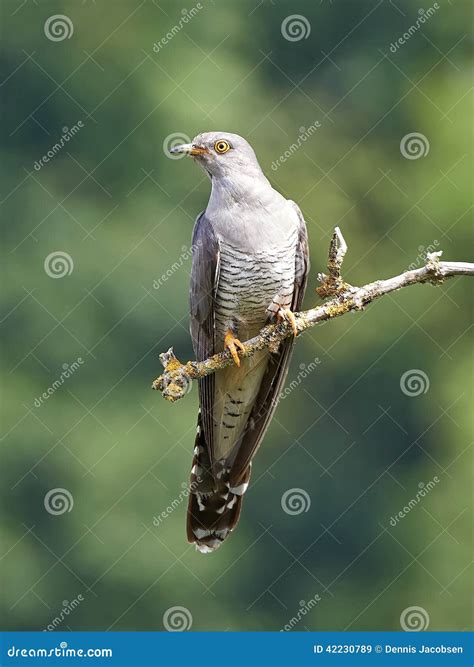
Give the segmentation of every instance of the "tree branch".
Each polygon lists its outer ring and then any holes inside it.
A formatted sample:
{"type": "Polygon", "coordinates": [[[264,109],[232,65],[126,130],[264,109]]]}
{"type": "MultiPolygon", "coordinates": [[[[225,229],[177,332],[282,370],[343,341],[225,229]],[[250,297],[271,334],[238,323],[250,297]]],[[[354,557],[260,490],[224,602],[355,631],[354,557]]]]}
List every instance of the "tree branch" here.
{"type": "MultiPolygon", "coordinates": [[[[321,285],[315,290],[322,299],[329,299],[322,304],[305,312],[295,313],[298,334],[311,327],[351,311],[361,310],[367,305],[379,297],[410,285],[428,283],[438,285],[448,278],[459,275],[474,275],[474,264],[463,262],[448,262],[440,261],[441,251],[427,254],[425,265],[421,268],[407,271],[397,276],[384,280],[378,280],[360,287],[355,287],[342,280],[341,273],[341,266],[347,250],[347,246],[340,229],[336,226],[330,243],[328,263],[328,274],[317,274],[321,285]]],[[[190,361],[183,364],[176,358],[171,347],[168,352],[160,354],[160,360],[166,370],[152,384],[152,388],[161,392],[165,399],[173,402],[183,397],[190,389],[193,380],[207,376],[234,363],[228,350],[221,352],[202,362],[190,361]]],[[[239,353],[240,358],[252,357],[257,351],[265,349],[276,351],[281,341],[294,334],[290,323],[283,321],[278,324],[271,324],[264,327],[257,336],[245,342],[245,351],[239,353]]]]}

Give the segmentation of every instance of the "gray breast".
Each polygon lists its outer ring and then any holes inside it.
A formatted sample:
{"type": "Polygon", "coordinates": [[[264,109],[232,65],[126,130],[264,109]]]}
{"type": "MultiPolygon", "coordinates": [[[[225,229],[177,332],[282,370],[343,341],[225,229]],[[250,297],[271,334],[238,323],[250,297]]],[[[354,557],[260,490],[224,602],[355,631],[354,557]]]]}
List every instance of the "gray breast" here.
{"type": "Polygon", "coordinates": [[[292,229],[288,237],[272,247],[264,250],[256,250],[251,253],[246,253],[224,242],[220,242],[220,270],[216,301],[216,329],[220,335],[229,328],[237,328],[239,336],[250,336],[255,335],[268,318],[271,312],[277,312],[279,307],[288,308],[291,304],[294,286],[295,268],[295,252],[297,240],[297,229],[292,229]]]}

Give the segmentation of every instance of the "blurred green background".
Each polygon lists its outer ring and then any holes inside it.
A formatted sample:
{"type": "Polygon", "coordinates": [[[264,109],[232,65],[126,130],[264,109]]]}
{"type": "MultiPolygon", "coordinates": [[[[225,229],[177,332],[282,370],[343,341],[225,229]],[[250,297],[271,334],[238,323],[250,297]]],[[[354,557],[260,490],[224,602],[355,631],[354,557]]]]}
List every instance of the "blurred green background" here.
{"type": "Polygon", "coordinates": [[[469,261],[472,146],[471,3],[438,1],[439,8],[398,48],[389,49],[421,16],[415,2],[206,1],[184,7],[168,0],[34,2],[6,0],[2,4],[2,206],[5,285],[2,308],[4,383],[2,461],[2,626],[11,629],[43,629],[80,595],[80,603],[56,625],[60,629],[162,630],[167,609],[183,606],[194,630],[278,630],[297,617],[295,630],[400,630],[400,614],[412,605],[424,608],[432,630],[471,628],[472,564],[471,306],[469,278],[457,278],[439,287],[421,286],[390,295],[358,315],[348,315],[308,332],[298,341],[287,382],[297,382],[283,400],[256,460],[238,529],[218,552],[204,557],[186,543],[183,491],[190,470],[197,408],[196,390],[173,406],[149,388],[160,369],[158,354],[172,345],[180,359],[193,358],[187,326],[191,231],[195,216],[206,206],[210,182],[191,160],[172,160],[163,149],[174,139],[221,128],[247,137],[274,186],[301,206],[308,225],[313,266],[305,306],[316,305],[316,274],[324,269],[332,228],[339,224],[349,245],[344,278],[355,285],[397,274],[413,263],[421,266],[426,248],[443,249],[445,259],[469,261]],[[292,515],[282,510],[282,494],[296,488],[307,493],[306,511],[292,515]],[[45,507],[45,495],[57,488],[67,490],[68,511],[52,515],[45,507]],[[407,159],[399,148],[404,136],[421,132],[423,157],[407,159]],[[79,130],[39,169],[34,165],[79,121],[79,130]],[[402,520],[390,522],[435,476],[438,481],[402,520]],[[45,34],[45,21],[59,13],[70,35],[45,34]],[[423,391],[402,392],[401,377],[417,369],[423,391]],[[297,13],[303,34],[282,34],[282,21],[297,13]],[[271,165],[297,141],[302,146],[275,170],[271,165]],[[69,366],[71,373],[44,401],[38,401],[69,366]],[[152,523],[176,498],[175,507],[163,521],[152,523]],[[299,139],[317,120],[321,126],[305,140],[299,139]],[[54,265],[50,254],[67,253],[54,265]],[[322,600],[303,612],[317,594],[322,600]],[[166,45],[159,42],[177,25],[166,45]]]}

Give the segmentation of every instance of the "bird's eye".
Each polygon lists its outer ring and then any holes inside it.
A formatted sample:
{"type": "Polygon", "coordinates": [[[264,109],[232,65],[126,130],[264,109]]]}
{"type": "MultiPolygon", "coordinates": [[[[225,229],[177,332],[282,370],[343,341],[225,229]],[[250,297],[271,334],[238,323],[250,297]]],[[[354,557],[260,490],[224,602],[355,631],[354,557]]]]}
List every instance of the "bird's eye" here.
{"type": "Polygon", "coordinates": [[[226,153],[231,147],[229,143],[227,141],[223,140],[217,140],[219,141],[215,142],[214,147],[215,151],[220,154],[226,153]]]}

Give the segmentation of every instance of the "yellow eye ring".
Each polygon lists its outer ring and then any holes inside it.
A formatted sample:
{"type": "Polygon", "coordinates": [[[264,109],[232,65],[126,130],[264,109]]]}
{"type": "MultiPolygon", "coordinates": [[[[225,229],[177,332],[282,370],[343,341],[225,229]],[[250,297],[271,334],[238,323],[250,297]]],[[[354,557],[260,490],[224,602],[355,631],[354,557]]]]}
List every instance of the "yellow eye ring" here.
{"type": "Polygon", "coordinates": [[[217,140],[214,145],[214,149],[217,153],[221,154],[225,153],[231,148],[229,143],[227,141],[223,140],[217,140]]]}

